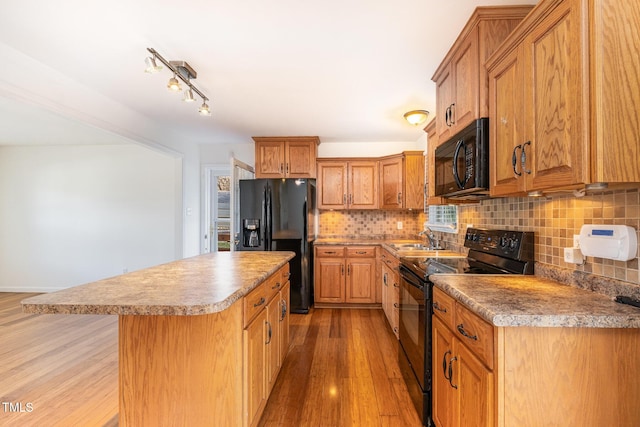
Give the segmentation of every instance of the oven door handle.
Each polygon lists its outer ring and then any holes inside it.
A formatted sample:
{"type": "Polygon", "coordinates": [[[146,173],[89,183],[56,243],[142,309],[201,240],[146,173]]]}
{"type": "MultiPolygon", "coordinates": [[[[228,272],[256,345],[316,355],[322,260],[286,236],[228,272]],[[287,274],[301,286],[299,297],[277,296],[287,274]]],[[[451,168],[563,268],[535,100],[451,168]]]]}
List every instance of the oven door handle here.
{"type": "Polygon", "coordinates": [[[414,273],[405,266],[401,264],[399,269],[400,275],[404,280],[406,282],[412,286],[424,292],[424,281],[422,280],[414,273]]]}

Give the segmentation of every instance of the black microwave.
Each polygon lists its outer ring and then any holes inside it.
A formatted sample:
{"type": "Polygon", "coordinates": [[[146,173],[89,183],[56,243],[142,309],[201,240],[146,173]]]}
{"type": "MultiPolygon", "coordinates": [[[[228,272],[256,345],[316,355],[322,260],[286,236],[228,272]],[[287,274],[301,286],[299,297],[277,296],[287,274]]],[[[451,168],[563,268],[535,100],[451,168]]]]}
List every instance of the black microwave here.
{"type": "Polygon", "coordinates": [[[488,118],[481,118],[476,120],[453,137],[437,147],[435,153],[435,196],[462,199],[474,199],[487,198],[489,194],[489,135],[488,118]]]}

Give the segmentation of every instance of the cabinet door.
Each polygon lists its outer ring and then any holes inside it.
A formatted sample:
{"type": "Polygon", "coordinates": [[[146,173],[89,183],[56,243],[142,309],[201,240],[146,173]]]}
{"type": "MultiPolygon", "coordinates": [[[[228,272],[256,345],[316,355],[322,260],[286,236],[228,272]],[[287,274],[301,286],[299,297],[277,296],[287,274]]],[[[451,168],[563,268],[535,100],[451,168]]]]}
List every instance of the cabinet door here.
{"type": "Polygon", "coordinates": [[[318,209],[347,209],[347,164],[344,162],[324,162],[318,162],[318,187],[317,203],[318,209]]]}
{"type": "Polygon", "coordinates": [[[256,178],[279,178],[284,177],[285,163],[285,142],[265,141],[255,142],[255,152],[256,174],[256,178]]]}
{"type": "Polygon", "coordinates": [[[497,66],[491,70],[489,77],[490,115],[491,119],[489,123],[490,129],[490,190],[492,196],[498,196],[515,194],[524,190],[524,180],[521,175],[522,169],[520,156],[523,140],[523,85],[523,70],[521,50],[517,49],[512,52],[497,66]],[[516,165],[512,164],[515,159],[516,165]]]}
{"type": "Polygon", "coordinates": [[[574,185],[586,182],[588,175],[588,150],[587,131],[589,127],[584,111],[588,98],[586,88],[587,67],[583,67],[586,53],[583,37],[587,20],[581,18],[582,0],[566,0],[558,5],[532,32],[524,41],[525,77],[524,87],[525,93],[525,122],[528,126],[523,143],[527,167],[531,172],[524,171],[527,190],[533,190],[574,185]]]}
{"type": "Polygon", "coordinates": [[[425,184],[424,155],[422,151],[417,153],[405,154],[404,158],[402,186],[403,202],[404,209],[423,209],[424,202],[425,184]]]}
{"type": "Polygon", "coordinates": [[[288,140],[286,148],[286,166],[285,168],[286,176],[290,178],[316,178],[316,149],[317,145],[315,142],[305,141],[288,140]]]}
{"type": "Polygon", "coordinates": [[[452,136],[479,116],[478,106],[479,100],[480,73],[479,66],[478,35],[478,27],[475,27],[466,37],[464,41],[459,47],[452,61],[454,83],[453,94],[455,104],[452,110],[452,136]]]}
{"type": "Polygon", "coordinates": [[[325,302],[329,303],[336,302],[344,302],[345,298],[345,263],[344,258],[324,258],[316,257],[315,262],[315,270],[314,274],[315,280],[315,287],[314,298],[316,302],[325,302]]]}
{"type": "Polygon", "coordinates": [[[290,337],[289,331],[290,319],[290,282],[286,282],[285,286],[281,289],[279,297],[280,298],[279,319],[280,345],[279,359],[281,367],[289,351],[290,337]]]}
{"type": "Polygon", "coordinates": [[[441,142],[448,140],[452,135],[450,126],[450,122],[447,116],[449,109],[453,103],[454,91],[454,84],[451,65],[449,65],[438,78],[436,85],[436,131],[438,138],[441,142]]]}
{"type": "Polygon", "coordinates": [[[456,425],[457,419],[457,394],[455,389],[451,385],[448,378],[454,372],[449,370],[450,364],[453,358],[453,338],[452,334],[446,326],[436,316],[433,317],[433,327],[432,348],[433,358],[432,362],[433,400],[432,404],[433,410],[433,419],[437,427],[452,427],[456,425]]]}
{"type": "Polygon", "coordinates": [[[378,209],[378,170],[376,161],[363,161],[361,162],[350,162],[348,174],[348,205],[350,209],[378,209]]]}
{"type": "Polygon", "coordinates": [[[267,310],[262,310],[254,320],[243,330],[244,340],[244,362],[243,366],[245,382],[244,405],[245,416],[248,421],[247,425],[256,425],[259,420],[258,416],[261,412],[266,402],[265,362],[266,358],[265,339],[265,328],[267,320],[267,310]]]}
{"type": "Polygon", "coordinates": [[[492,372],[487,369],[473,354],[468,348],[456,340],[454,344],[454,349],[457,359],[454,363],[452,383],[457,386],[459,411],[458,425],[466,427],[494,427],[494,397],[492,372]]]}
{"type": "Polygon", "coordinates": [[[593,9],[593,29],[588,33],[591,37],[592,60],[594,64],[592,68],[591,89],[595,99],[592,105],[592,123],[594,130],[592,143],[595,169],[591,182],[640,182],[640,144],[637,139],[640,134],[640,121],[637,116],[640,109],[640,79],[637,73],[640,68],[640,39],[636,31],[630,30],[640,28],[640,5],[637,1],[598,0],[591,2],[593,9]]]}
{"type": "Polygon", "coordinates": [[[265,364],[266,386],[266,396],[269,395],[275,383],[280,367],[280,353],[281,349],[280,344],[280,334],[279,323],[281,302],[278,293],[271,301],[264,310],[268,313],[265,328],[265,339],[266,359],[265,364]]]}
{"type": "Polygon", "coordinates": [[[374,287],[375,279],[375,258],[347,258],[347,272],[346,295],[345,301],[348,303],[375,303],[375,291],[374,287]]]}
{"type": "Polygon", "coordinates": [[[381,269],[382,277],[382,307],[386,317],[391,327],[392,324],[392,312],[390,307],[391,293],[391,281],[388,267],[382,263],[381,269]]]}
{"type": "Polygon", "coordinates": [[[401,209],[403,206],[403,159],[401,155],[396,158],[381,160],[379,165],[380,171],[380,209],[401,209]]]}

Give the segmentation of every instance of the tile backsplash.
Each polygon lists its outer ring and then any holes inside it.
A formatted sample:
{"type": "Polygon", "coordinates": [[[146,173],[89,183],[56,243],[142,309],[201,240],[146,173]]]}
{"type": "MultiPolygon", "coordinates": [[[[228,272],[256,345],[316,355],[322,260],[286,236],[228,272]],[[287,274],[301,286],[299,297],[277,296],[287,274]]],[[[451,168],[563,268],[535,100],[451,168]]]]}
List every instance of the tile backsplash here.
{"type": "MultiPolygon", "coordinates": [[[[638,257],[627,262],[588,257],[584,265],[564,263],[563,248],[573,246],[573,234],[579,234],[582,224],[622,224],[640,230],[640,199],[638,189],[610,191],[579,197],[559,194],[549,198],[501,198],[484,200],[475,204],[459,205],[459,234],[439,233],[447,248],[464,253],[464,234],[469,223],[478,228],[500,228],[535,232],[535,257],[537,262],[563,268],[639,284],[640,280],[638,257]]],[[[426,218],[426,214],[414,211],[321,211],[319,217],[319,236],[386,238],[416,238],[426,218]],[[402,230],[397,229],[398,221],[402,222],[402,230]]]]}
{"type": "Polygon", "coordinates": [[[573,247],[573,234],[580,234],[580,229],[583,224],[616,224],[632,226],[637,232],[640,228],[640,206],[638,189],[629,190],[609,191],[577,198],[572,195],[556,195],[551,198],[505,198],[484,200],[477,204],[459,206],[460,233],[456,236],[443,234],[442,238],[450,248],[461,251],[464,241],[464,233],[469,223],[478,228],[500,228],[535,232],[535,261],[550,265],[634,283],[640,283],[638,257],[626,262],[597,258],[587,257],[584,265],[577,265],[564,262],[564,247],[573,247]]]}
{"type": "Polygon", "coordinates": [[[366,210],[350,210],[348,211],[320,211],[319,218],[319,235],[325,237],[399,238],[418,239],[417,233],[421,231],[426,217],[424,213],[417,211],[366,210]],[[398,222],[402,222],[402,229],[398,229],[398,222]]]}

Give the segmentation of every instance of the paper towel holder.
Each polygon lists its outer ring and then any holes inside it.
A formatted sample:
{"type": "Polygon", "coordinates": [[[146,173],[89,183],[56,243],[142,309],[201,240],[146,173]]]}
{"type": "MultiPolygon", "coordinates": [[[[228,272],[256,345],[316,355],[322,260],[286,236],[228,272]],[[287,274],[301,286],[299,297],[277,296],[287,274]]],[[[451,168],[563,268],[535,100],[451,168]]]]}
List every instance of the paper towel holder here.
{"type": "Polygon", "coordinates": [[[633,227],[624,225],[614,225],[584,224],[581,228],[579,240],[581,253],[585,256],[610,259],[620,261],[628,261],[636,257],[638,248],[638,243],[636,231],[633,227]]]}

